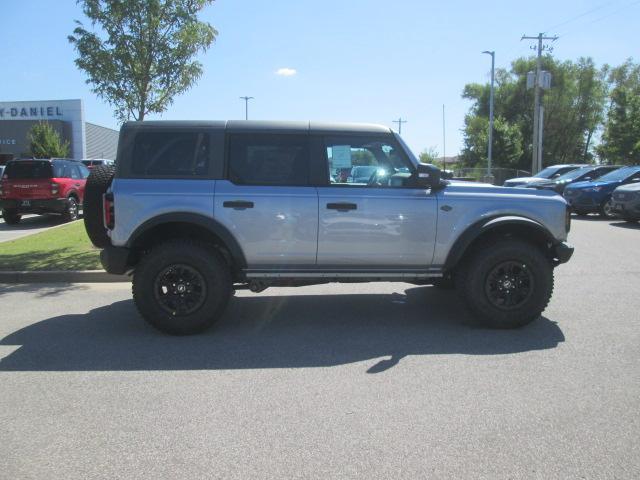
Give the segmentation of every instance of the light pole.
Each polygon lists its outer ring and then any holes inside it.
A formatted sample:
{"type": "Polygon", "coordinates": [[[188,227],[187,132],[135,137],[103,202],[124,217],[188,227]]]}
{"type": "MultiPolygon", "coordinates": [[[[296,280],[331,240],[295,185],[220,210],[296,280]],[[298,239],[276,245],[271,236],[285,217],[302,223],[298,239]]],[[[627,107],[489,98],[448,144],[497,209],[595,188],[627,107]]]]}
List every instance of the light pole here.
{"type": "Polygon", "coordinates": [[[494,113],[494,90],[495,68],[495,51],[483,51],[482,54],[487,54],[491,56],[491,84],[490,88],[489,111],[489,128],[488,151],[488,162],[487,175],[489,178],[492,174],[492,151],[493,135],[494,113]]]}
{"type": "Polygon", "coordinates": [[[248,96],[242,96],[238,98],[245,100],[245,120],[248,120],[248,104],[249,100],[254,99],[254,97],[248,96]]]}

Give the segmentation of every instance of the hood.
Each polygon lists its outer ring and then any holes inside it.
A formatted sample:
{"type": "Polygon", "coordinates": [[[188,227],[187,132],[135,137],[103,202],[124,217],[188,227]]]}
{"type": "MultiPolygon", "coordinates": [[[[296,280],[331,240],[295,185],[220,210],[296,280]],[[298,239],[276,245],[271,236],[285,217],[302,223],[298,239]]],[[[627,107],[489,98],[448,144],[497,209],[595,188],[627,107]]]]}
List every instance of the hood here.
{"type": "Polygon", "coordinates": [[[516,178],[513,178],[506,181],[505,180],[505,185],[512,184],[529,184],[534,182],[543,181],[547,180],[547,179],[536,177],[520,177],[516,178]]]}
{"type": "Polygon", "coordinates": [[[515,190],[511,187],[496,186],[486,183],[458,181],[450,181],[445,190],[452,192],[467,193],[493,194],[497,196],[514,196],[551,197],[558,196],[555,192],[547,190],[529,189],[519,189],[515,190]]]}
{"type": "Polygon", "coordinates": [[[596,181],[586,181],[576,182],[567,186],[567,189],[584,189],[596,187],[614,187],[620,184],[620,181],[609,181],[609,182],[594,180],[596,181]]]}
{"type": "Polygon", "coordinates": [[[616,189],[616,191],[621,192],[625,192],[629,193],[634,192],[640,192],[640,183],[632,183],[620,186],[616,189]]]}

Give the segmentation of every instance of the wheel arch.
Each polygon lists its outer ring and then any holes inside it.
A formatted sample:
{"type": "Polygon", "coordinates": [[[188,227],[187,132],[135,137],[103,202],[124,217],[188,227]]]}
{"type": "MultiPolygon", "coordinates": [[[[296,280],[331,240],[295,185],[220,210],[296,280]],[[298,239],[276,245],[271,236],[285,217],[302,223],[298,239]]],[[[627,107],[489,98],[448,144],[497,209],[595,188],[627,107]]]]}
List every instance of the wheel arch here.
{"type": "Polygon", "coordinates": [[[199,214],[187,212],[174,212],[153,217],[137,227],[131,235],[126,245],[133,253],[144,251],[165,240],[179,238],[192,238],[212,244],[221,250],[222,254],[234,269],[242,269],[246,267],[246,259],[243,251],[238,242],[225,226],[213,219],[199,214]]]}
{"type": "Polygon", "coordinates": [[[540,245],[545,251],[550,251],[551,247],[558,242],[550,231],[541,223],[527,217],[510,215],[487,218],[477,222],[468,227],[455,241],[445,261],[444,270],[454,269],[464,257],[468,253],[475,247],[498,237],[507,237],[512,236],[540,245]]]}

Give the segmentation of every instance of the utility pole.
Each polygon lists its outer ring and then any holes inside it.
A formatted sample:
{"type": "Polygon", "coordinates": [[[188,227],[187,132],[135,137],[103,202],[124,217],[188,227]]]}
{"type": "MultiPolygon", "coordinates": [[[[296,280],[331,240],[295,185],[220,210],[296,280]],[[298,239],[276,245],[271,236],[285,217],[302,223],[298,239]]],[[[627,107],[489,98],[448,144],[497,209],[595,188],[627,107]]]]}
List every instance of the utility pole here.
{"type": "Polygon", "coordinates": [[[495,68],[495,51],[483,51],[482,54],[487,54],[491,56],[491,84],[490,88],[489,111],[489,127],[488,150],[488,161],[487,176],[491,178],[492,172],[492,151],[493,135],[494,113],[494,90],[495,68]]]}
{"type": "Polygon", "coordinates": [[[401,135],[402,124],[405,123],[407,123],[407,120],[403,120],[401,117],[397,120],[394,120],[393,123],[397,123],[398,125],[398,134],[401,135]]]}
{"type": "Polygon", "coordinates": [[[445,123],[445,106],[443,103],[442,110],[442,115],[443,135],[443,171],[447,170],[446,169],[446,144],[445,123]]]}
{"type": "Polygon", "coordinates": [[[249,100],[254,99],[254,97],[248,96],[242,96],[238,98],[245,100],[245,120],[248,120],[248,104],[249,100]]]}
{"type": "Polygon", "coordinates": [[[522,35],[521,40],[538,40],[537,46],[529,47],[537,52],[537,59],[534,83],[535,94],[534,95],[534,110],[533,131],[532,148],[533,152],[532,157],[532,174],[536,173],[542,169],[542,131],[540,128],[540,119],[541,95],[540,91],[541,63],[541,59],[543,50],[547,50],[552,51],[553,49],[547,45],[543,45],[543,40],[548,40],[555,41],[559,38],[557,36],[549,37],[544,35],[544,33],[539,33],[536,37],[522,35]]]}

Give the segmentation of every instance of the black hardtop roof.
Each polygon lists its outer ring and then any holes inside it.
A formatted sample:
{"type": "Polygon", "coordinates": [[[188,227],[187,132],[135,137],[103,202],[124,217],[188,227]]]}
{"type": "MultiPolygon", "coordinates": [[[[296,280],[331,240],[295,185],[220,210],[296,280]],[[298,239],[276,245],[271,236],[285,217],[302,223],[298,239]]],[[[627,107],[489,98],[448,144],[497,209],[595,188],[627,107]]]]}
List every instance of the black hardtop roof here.
{"type": "Polygon", "coordinates": [[[126,122],[121,128],[133,129],[196,128],[218,129],[230,132],[279,133],[390,133],[393,131],[388,127],[374,124],[358,123],[308,122],[302,121],[261,121],[247,120],[209,121],[200,120],[186,121],[136,121],[126,122]]]}

